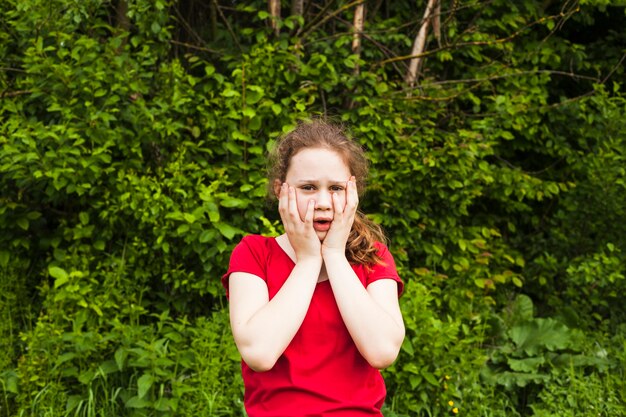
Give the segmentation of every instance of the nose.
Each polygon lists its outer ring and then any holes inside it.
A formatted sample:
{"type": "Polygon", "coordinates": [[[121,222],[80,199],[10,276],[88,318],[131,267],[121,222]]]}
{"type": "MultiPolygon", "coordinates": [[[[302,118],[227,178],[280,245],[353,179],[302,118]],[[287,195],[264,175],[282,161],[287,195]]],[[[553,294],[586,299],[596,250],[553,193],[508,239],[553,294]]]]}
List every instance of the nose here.
{"type": "Polygon", "coordinates": [[[317,195],[316,198],[316,204],[315,209],[320,210],[328,210],[332,209],[332,194],[330,191],[326,190],[320,190],[317,195]]]}

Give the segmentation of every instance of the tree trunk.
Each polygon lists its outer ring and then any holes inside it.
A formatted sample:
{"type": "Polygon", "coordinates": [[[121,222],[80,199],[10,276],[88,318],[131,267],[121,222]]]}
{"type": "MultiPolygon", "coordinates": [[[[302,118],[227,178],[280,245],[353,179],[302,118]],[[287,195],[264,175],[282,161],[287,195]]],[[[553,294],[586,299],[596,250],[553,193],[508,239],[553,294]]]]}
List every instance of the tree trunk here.
{"type": "Polygon", "coordinates": [[[422,59],[419,55],[423,53],[425,45],[429,24],[438,2],[438,0],[429,0],[422,20],[422,25],[416,37],[411,54],[412,58],[409,65],[409,69],[406,76],[406,83],[412,87],[415,85],[417,78],[418,70],[422,59]]]}
{"type": "Polygon", "coordinates": [[[296,16],[301,15],[303,14],[304,6],[304,0],[292,0],[291,16],[296,16]]]}
{"type": "MultiPolygon", "coordinates": [[[[352,45],[352,52],[357,55],[357,58],[359,58],[361,50],[361,44],[362,34],[364,27],[365,1],[356,6],[354,17],[354,29],[352,45]]],[[[355,68],[354,73],[358,74],[360,69],[357,61],[355,68]]]]}
{"type": "Polygon", "coordinates": [[[433,32],[436,39],[440,48],[441,46],[441,1],[436,1],[436,3],[432,18],[433,22],[433,32]]]}
{"type": "Polygon", "coordinates": [[[269,0],[268,9],[269,7],[269,12],[271,16],[271,26],[274,31],[275,35],[279,36],[279,30],[278,21],[280,18],[280,0],[269,0]]]}
{"type": "Polygon", "coordinates": [[[127,14],[128,12],[128,4],[127,0],[119,0],[117,4],[116,11],[116,18],[118,27],[124,31],[130,31],[130,21],[127,14]]]}

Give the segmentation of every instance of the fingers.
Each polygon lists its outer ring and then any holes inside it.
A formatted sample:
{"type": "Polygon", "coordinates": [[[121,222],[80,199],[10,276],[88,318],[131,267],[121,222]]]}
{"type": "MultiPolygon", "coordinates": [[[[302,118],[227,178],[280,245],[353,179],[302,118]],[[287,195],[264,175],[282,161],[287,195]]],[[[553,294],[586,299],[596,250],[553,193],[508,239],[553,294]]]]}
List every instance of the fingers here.
{"type": "Polygon", "coordinates": [[[314,216],[315,200],[311,199],[308,203],[304,221],[306,227],[307,226],[311,226],[312,228],[314,216]]]}
{"type": "Polygon", "coordinates": [[[298,208],[295,188],[283,183],[280,190],[279,199],[279,211],[283,224],[287,229],[291,230],[299,225],[309,225],[312,229],[315,207],[315,200],[312,199],[308,202],[305,217],[301,218],[298,208]]]}
{"type": "Polygon", "coordinates": [[[284,224],[286,219],[288,207],[288,195],[286,191],[286,185],[284,182],[281,186],[279,194],[279,213],[284,224]]]}
{"type": "Polygon", "coordinates": [[[295,188],[291,186],[287,186],[288,190],[288,203],[289,213],[292,217],[296,215],[298,219],[299,218],[295,188]]]}
{"type": "Polygon", "coordinates": [[[282,183],[279,196],[279,213],[286,232],[289,233],[293,231],[300,221],[299,215],[297,213],[297,208],[295,196],[295,191],[286,183],[282,183]]]}
{"type": "Polygon", "coordinates": [[[359,190],[357,189],[356,182],[356,177],[353,175],[350,181],[352,185],[349,190],[350,194],[347,201],[351,201],[354,205],[355,207],[359,205],[359,190]]]}
{"type": "MultiPolygon", "coordinates": [[[[340,217],[342,216],[345,209],[345,207],[342,207],[341,203],[341,199],[337,193],[333,192],[331,195],[331,200],[334,212],[335,217],[339,216],[340,217]]],[[[347,189],[346,192],[347,194],[347,189]]]]}
{"type": "MultiPolygon", "coordinates": [[[[341,212],[348,216],[353,216],[356,211],[358,204],[359,199],[358,196],[358,192],[356,184],[356,178],[353,176],[351,176],[346,185],[346,204],[344,208],[341,208],[341,212]]],[[[337,213],[337,206],[334,207],[337,213]]]]}

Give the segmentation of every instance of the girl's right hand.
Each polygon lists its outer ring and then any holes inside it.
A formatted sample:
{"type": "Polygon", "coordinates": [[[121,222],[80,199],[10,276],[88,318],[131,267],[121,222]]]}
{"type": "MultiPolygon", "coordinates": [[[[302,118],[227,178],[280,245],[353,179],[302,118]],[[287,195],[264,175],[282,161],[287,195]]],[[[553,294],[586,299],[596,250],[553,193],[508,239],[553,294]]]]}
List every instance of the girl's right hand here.
{"type": "Polygon", "coordinates": [[[321,258],[321,243],[313,227],[313,222],[315,202],[313,199],[308,202],[307,209],[304,220],[301,219],[298,209],[295,189],[287,184],[283,183],[280,190],[279,201],[279,211],[281,219],[290,243],[296,255],[298,261],[308,258],[312,258],[316,259],[321,258]]]}

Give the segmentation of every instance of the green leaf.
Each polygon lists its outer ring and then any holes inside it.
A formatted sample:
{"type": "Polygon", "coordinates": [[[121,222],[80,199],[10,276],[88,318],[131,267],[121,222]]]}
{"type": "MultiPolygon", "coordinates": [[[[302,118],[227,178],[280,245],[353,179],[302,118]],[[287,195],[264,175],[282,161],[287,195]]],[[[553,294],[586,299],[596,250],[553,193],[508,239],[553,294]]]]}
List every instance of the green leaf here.
{"type": "Polygon", "coordinates": [[[58,288],[69,281],[69,276],[65,270],[61,268],[54,266],[50,266],[48,269],[49,274],[54,278],[55,278],[55,283],[53,287],[58,288]]]}
{"type": "Polygon", "coordinates": [[[8,265],[10,257],[10,253],[7,251],[0,251],[0,267],[6,268],[8,265]]]}
{"type": "Polygon", "coordinates": [[[16,372],[11,370],[6,372],[0,373],[0,378],[2,378],[4,383],[2,384],[6,390],[6,391],[14,394],[18,394],[18,382],[19,380],[16,372]]]}
{"type": "Polygon", "coordinates": [[[545,319],[541,318],[515,326],[509,331],[509,335],[519,350],[524,352],[529,355],[533,356],[546,351],[555,351],[567,348],[571,343],[571,332],[568,327],[551,318],[545,319]]]}
{"type": "Polygon", "coordinates": [[[27,218],[30,220],[35,220],[41,217],[41,212],[37,211],[32,211],[27,214],[27,218]]]}
{"type": "Polygon", "coordinates": [[[205,243],[215,239],[216,235],[216,234],[215,230],[211,229],[207,230],[205,230],[200,234],[198,239],[200,243],[205,243]]]}
{"type": "Polygon", "coordinates": [[[99,371],[104,374],[107,375],[117,372],[120,370],[116,362],[116,361],[111,360],[107,360],[107,361],[102,362],[99,367],[99,371]]]}
{"type": "Polygon", "coordinates": [[[240,207],[245,207],[248,205],[248,201],[237,198],[224,198],[220,203],[221,206],[229,208],[240,207]]]}
{"type": "Polygon", "coordinates": [[[247,107],[243,109],[242,114],[247,117],[250,118],[254,117],[256,115],[256,111],[252,108],[251,107],[247,107]]]}
{"type": "Polygon", "coordinates": [[[117,365],[120,370],[124,369],[125,362],[127,354],[127,350],[123,347],[119,347],[116,351],[114,355],[114,358],[117,365]]]}
{"type": "Polygon", "coordinates": [[[534,316],[534,307],[531,298],[523,294],[519,294],[515,299],[511,308],[511,316],[518,321],[531,321],[534,316]]]}
{"type": "MultiPolygon", "coordinates": [[[[253,105],[260,101],[261,99],[264,95],[264,91],[262,87],[253,85],[248,87],[246,91],[246,104],[249,105],[253,105]]],[[[248,116],[251,117],[253,116],[248,116]]]]}
{"type": "Polygon", "coordinates": [[[223,236],[230,240],[231,239],[239,232],[239,230],[225,223],[218,222],[220,223],[215,223],[216,228],[218,229],[223,236]]]}
{"type": "Polygon", "coordinates": [[[529,358],[520,359],[508,358],[507,361],[508,365],[510,366],[512,370],[522,372],[539,372],[539,367],[545,363],[545,359],[542,357],[531,357],[529,358]]]}
{"type": "Polygon", "coordinates": [[[409,338],[405,338],[404,341],[401,346],[402,350],[403,351],[409,355],[412,358],[415,352],[414,351],[413,345],[410,340],[409,338]]]}
{"type": "Polygon", "coordinates": [[[131,408],[146,408],[150,406],[151,402],[139,397],[140,396],[134,396],[129,399],[125,404],[126,407],[131,408]]]}
{"type": "Polygon", "coordinates": [[[29,226],[29,221],[26,217],[22,217],[18,219],[16,223],[24,230],[28,230],[29,226]]]}
{"type": "Polygon", "coordinates": [[[138,397],[143,399],[152,386],[154,382],[154,378],[152,374],[146,373],[139,378],[137,382],[138,388],[138,397]]]}
{"type": "Polygon", "coordinates": [[[424,379],[432,385],[435,386],[439,386],[439,384],[437,380],[433,374],[424,369],[423,368],[420,372],[420,375],[424,377],[424,379]]]}

